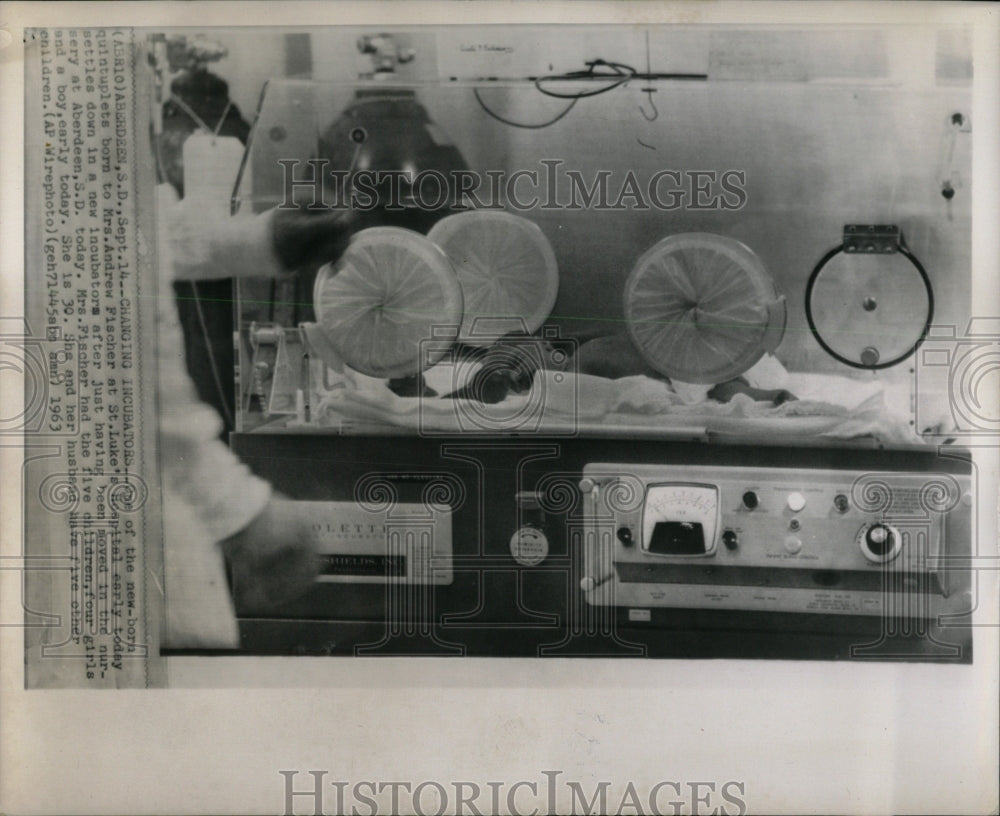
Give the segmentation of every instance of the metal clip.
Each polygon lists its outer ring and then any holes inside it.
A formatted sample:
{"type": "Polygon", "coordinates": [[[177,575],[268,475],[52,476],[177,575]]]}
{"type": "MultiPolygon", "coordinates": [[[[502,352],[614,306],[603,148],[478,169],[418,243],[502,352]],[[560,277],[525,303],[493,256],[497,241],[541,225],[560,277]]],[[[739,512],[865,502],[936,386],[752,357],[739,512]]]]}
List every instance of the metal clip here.
{"type": "Polygon", "coordinates": [[[843,235],[843,249],[844,253],[885,254],[892,254],[898,252],[903,242],[903,237],[898,225],[866,225],[850,224],[844,226],[843,235]]]}

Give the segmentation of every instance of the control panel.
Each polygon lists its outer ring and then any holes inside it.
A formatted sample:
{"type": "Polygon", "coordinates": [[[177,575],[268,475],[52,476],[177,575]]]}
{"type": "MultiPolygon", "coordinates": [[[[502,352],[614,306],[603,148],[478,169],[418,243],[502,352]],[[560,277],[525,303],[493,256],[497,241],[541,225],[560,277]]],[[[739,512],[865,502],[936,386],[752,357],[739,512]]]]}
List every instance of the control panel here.
{"type": "Polygon", "coordinates": [[[904,616],[923,617],[969,605],[947,566],[949,538],[968,541],[972,502],[967,477],[950,474],[797,469],[609,464],[587,464],[580,485],[585,506],[584,575],[579,584],[589,605],[636,608],[677,607],[877,615],[889,609],[904,616]]]}

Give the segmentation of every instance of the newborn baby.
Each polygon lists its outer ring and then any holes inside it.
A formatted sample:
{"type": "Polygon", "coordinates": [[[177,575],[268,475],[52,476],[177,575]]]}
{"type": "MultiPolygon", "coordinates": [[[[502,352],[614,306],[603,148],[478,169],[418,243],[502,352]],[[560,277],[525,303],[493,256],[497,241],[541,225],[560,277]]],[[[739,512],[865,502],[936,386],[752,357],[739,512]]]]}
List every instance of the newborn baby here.
{"type": "MultiPolygon", "coordinates": [[[[582,344],[577,352],[575,367],[576,372],[613,379],[629,376],[642,375],[669,382],[683,397],[707,390],[707,397],[724,403],[729,401],[737,394],[745,394],[755,401],[768,401],[778,405],[797,398],[785,389],[763,389],[752,386],[746,378],[741,376],[712,386],[700,386],[673,381],[649,366],[637,350],[627,334],[618,334],[593,339],[582,344]]],[[[694,397],[688,401],[699,401],[694,397]]]]}
{"type": "MultiPolygon", "coordinates": [[[[535,372],[540,369],[566,371],[612,379],[641,375],[667,382],[688,402],[697,402],[705,397],[726,403],[737,394],[745,394],[755,401],[768,401],[778,405],[797,398],[785,389],[764,389],[752,386],[745,377],[738,377],[713,386],[702,386],[673,382],[647,364],[626,333],[594,338],[582,343],[573,354],[574,344],[567,341],[550,341],[545,339],[508,336],[487,347],[458,346],[455,356],[456,361],[476,361],[481,365],[468,384],[443,396],[447,398],[465,398],[491,404],[502,401],[509,394],[526,393],[531,387],[535,372]]],[[[420,376],[390,380],[389,387],[399,396],[436,396],[420,376]]]]}

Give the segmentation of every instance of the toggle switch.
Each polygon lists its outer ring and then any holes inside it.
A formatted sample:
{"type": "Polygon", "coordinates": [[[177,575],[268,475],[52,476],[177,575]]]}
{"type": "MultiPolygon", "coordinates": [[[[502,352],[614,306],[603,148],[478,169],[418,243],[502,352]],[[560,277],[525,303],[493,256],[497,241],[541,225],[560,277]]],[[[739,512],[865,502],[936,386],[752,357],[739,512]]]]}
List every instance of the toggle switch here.
{"type": "Polygon", "coordinates": [[[586,576],[580,580],[580,587],[583,592],[590,592],[602,585],[614,577],[614,572],[609,572],[602,576],[595,577],[593,576],[586,576]]]}

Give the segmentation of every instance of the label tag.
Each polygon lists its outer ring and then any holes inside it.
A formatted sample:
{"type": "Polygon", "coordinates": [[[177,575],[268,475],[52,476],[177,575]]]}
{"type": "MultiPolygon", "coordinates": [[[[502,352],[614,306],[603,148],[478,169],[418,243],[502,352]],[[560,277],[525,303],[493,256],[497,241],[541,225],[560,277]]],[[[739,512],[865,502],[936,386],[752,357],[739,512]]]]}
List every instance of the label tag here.
{"type": "Polygon", "coordinates": [[[186,198],[196,197],[207,202],[212,209],[224,215],[230,215],[232,197],[244,152],[244,145],[235,137],[216,136],[205,133],[193,133],[185,142],[183,147],[184,193],[186,198]]]}

